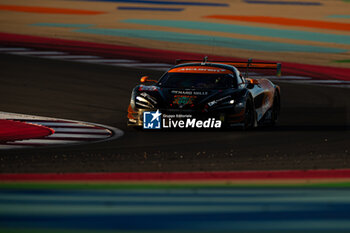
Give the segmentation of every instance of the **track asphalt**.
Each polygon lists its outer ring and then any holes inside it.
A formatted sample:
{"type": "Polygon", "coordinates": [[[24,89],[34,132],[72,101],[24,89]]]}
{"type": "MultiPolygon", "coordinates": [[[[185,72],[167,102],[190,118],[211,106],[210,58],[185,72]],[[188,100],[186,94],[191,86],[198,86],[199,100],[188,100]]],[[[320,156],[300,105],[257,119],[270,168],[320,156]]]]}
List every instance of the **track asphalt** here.
{"type": "Polygon", "coordinates": [[[282,112],[280,124],[273,129],[263,128],[248,132],[236,131],[138,131],[126,127],[126,113],[131,91],[143,74],[158,78],[162,72],[121,67],[108,67],[96,64],[87,64],[2,54],[0,58],[5,69],[1,69],[0,90],[2,100],[0,107],[3,111],[94,122],[109,125],[123,130],[125,134],[122,138],[112,141],[82,146],[74,146],[58,148],[5,151],[0,151],[0,172],[7,172],[98,172],[191,171],[243,170],[286,169],[294,169],[349,168],[349,150],[350,140],[348,128],[349,122],[350,96],[349,89],[309,85],[280,83],[282,93],[282,112]]]}
{"type": "Polygon", "coordinates": [[[94,122],[120,128],[126,133],[117,140],[93,144],[50,148],[23,149],[0,152],[0,232],[50,232],[54,233],[83,232],[317,232],[349,232],[349,170],[332,170],[338,168],[349,168],[349,138],[350,106],[349,89],[338,87],[349,80],[348,63],[348,31],[329,28],[346,21],[348,0],[307,2],[295,1],[235,1],[221,0],[218,7],[190,6],[182,0],[173,6],[167,1],[34,1],[26,2],[13,0],[14,6],[0,5],[0,39],[2,46],[21,47],[12,55],[0,53],[0,111],[94,122]],[[313,77],[296,83],[281,82],[283,108],[280,124],[273,129],[263,128],[248,132],[236,131],[139,131],[126,128],[126,113],[131,91],[143,74],[157,79],[163,72],[150,70],[151,66],[172,62],[175,58],[186,58],[181,51],[230,57],[234,56],[283,62],[283,75],[313,77]],[[209,15],[226,15],[242,17],[241,12],[247,17],[285,17],[288,22],[293,21],[294,26],[271,22],[241,22],[203,18],[209,15]],[[154,40],[134,37],[144,29],[164,35],[186,35],[182,43],[154,40]],[[272,48],[265,51],[241,50],[248,41],[265,41],[272,48]],[[99,65],[94,62],[113,62],[140,62],[137,67],[144,65],[145,69],[134,69],[134,64],[128,67],[99,65]],[[215,43],[223,45],[228,38],[244,42],[240,48],[219,48],[215,43]],[[71,59],[101,59],[89,64],[55,59],[71,59]],[[208,41],[204,44],[186,43],[199,36],[208,41]],[[308,53],[289,51],[301,47],[316,50],[308,53]],[[328,29],[313,27],[321,21],[327,21],[328,29]],[[201,29],[189,27],[202,22],[208,23],[201,29]],[[162,2],[164,13],[152,7],[162,2]],[[43,53],[51,59],[27,56],[43,53]],[[316,48],[326,49],[334,53],[319,53],[316,48]],[[323,86],[305,85],[306,81],[313,84],[323,82],[323,86]],[[244,35],[234,34],[235,30],[245,30],[244,35]],[[289,52],[273,52],[287,47],[289,52]],[[303,27],[294,25],[302,19],[303,27]],[[171,22],[186,19],[185,28],[181,21],[171,22]],[[261,172],[252,170],[279,170],[261,172]],[[150,52],[155,47],[159,53],[150,52]],[[158,25],[163,20],[167,25],[158,25]],[[14,36],[6,33],[23,34],[14,36]]]}

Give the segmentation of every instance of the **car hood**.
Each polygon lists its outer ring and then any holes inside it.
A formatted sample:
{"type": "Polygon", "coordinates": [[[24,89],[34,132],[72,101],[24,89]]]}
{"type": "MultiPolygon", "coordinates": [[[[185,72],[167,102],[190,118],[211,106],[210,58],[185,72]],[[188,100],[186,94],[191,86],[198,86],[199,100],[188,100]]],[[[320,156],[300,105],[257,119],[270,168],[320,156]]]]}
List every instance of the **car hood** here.
{"type": "Polygon", "coordinates": [[[137,94],[144,92],[157,99],[158,104],[157,105],[158,108],[167,109],[202,109],[208,102],[224,98],[228,99],[232,97],[239,90],[230,88],[226,89],[187,89],[173,88],[169,88],[154,86],[142,86],[142,85],[134,89],[138,92],[137,94]]]}

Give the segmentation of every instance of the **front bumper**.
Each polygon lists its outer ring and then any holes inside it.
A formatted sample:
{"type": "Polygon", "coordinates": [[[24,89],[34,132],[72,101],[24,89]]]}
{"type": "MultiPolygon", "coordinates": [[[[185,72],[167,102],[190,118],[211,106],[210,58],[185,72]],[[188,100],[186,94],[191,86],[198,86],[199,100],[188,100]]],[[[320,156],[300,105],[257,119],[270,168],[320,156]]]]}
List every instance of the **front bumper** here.
{"type": "MultiPolygon", "coordinates": [[[[214,111],[202,112],[189,109],[159,109],[160,112],[165,115],[172,118],[187,118],[190,116],[193,118],[206,120],[204,119],[214,118],[223,122],[223,125],[228,126],[233,126],[239,124],[244,121],[244,108],[230,108],[228,109],[223,109],[214,111]]],[[[139,127],[143,127],[143,113],[151,111],[157,111],[157,109],[133,109],[129,105],[128,114],[128,126],[139,127]]]]}

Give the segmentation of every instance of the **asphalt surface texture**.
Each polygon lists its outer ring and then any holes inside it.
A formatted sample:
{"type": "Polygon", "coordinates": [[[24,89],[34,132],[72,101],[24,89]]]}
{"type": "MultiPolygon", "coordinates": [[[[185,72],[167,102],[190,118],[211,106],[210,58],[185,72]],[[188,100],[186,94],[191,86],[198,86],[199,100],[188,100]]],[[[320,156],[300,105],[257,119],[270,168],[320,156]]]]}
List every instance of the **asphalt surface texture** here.
{"type": "Polygon", "coordinates": [[[204,130],[142,131],[127,127],[126,115],[132,88],[139,83],[140,76],[146,75],[158,79],[163,72],[45,59],[12,55],[0,54],[0,111],[28,114],[85,121],[113,126],[123,130],[125,134],[121,138],[111,141],[93,144],[61,147],[9,150],[0,151],[0,173],[51,172],[137,172],[160,171],[200,171],[245,170],[317,169],[350,168],[350,140],[349,133],[350,91],[346,88],[285,83],[278,83],[281,87],[282,108],[281,117],[278,125],[272,128],[259,128],[251,131],[231,130],[204,130]]]}

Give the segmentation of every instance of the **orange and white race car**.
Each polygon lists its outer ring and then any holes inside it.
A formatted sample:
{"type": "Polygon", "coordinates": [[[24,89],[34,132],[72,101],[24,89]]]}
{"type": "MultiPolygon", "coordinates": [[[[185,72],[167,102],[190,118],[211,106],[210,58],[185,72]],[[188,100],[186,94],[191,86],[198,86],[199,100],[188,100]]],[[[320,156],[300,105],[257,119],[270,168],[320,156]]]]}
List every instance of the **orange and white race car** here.
{"type": "Polygon", "coordinates": [[[256,127],[259,125],[274,125],[278,119],[280,111],[280,88],[269,80],[264,78],[255,79],[249,78],[249,74],[253,73],[252,70],[259,70],[272,69],[277,72],[276,75],[281,75],[281,65],[277,63],[252,62],[251,58],[248,62],[215,61],[209,62],[206,57],[203,61],[193,61],[177,60],[177,64],[164,73],[158,81],[150,79],[146,76],[141,78],[141,84],[133,88],[130,104],[128,108],[128,126],[142,126],[145,128],[177,128],[175,126],[182,128],[201,128],[206,122],[209,128],[219,128],[213,125],[223,127],[240,126],[245,129],[256,127]],[[159,120],[162,114],[163,121],[159,120]],[[148,113],[153,114],[148,117],[148,113]],[[200,119],[202,122],[197,123],[200,119]],[[157,123],[156,127],[153,124],[157,123]]]}

